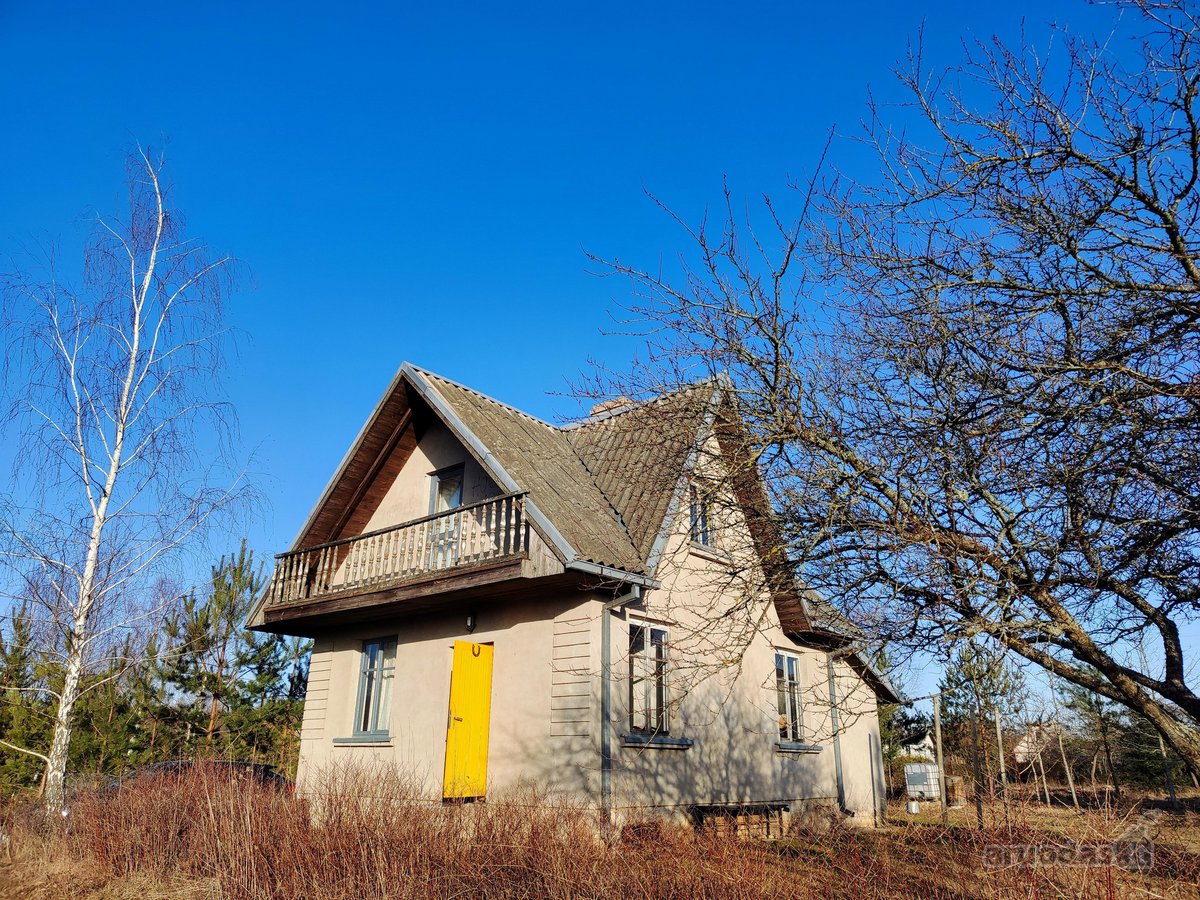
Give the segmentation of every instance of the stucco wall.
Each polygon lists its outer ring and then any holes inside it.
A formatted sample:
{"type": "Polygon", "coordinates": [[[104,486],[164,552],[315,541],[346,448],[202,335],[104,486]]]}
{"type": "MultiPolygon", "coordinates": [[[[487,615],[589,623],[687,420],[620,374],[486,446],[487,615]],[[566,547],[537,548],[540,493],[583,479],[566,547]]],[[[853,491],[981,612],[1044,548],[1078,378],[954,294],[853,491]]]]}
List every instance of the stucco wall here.
{"type": "MultiPolygon", "coordinates": [[[[709,514],[715,524],[713,547],[698,547],[691,541],[688,499],[683,495],[657,574],[664,584],[639,607],[624,610],[612,620],[616,689],[613,728],[618,736],[629,732],[628,645],[631,619],[666,625],[670,639],[671,737],[691,740],[687,749],[628,746],[616,739],[614,801],[618,807],[672,811],[696,804],[745,804],[837,799],[833,719],[829,688],[829,656],[822,650],[797,645],[784,634],[774,607],[763,590],[764,579],[740,508],[727,496],[718,495],[709,514]],[[820,749],[799,753],[780,749],[774,658],[777,648],[799,658],[804,743],[820,749]]],[[[873,692],[845,661],[835,658],[834,667],[845,804],[859,823],[873,823],[884,797],[876,702],[873,692]]],[[[720,484],[723,480],[719,450],[711,441],[697,463],[698,479],[720,484]]]]}
{"type": "MultiPolygon", "coordinates": [[[[315,784],[324,768],[343,763],[382,762],[399,768],[433,801],[441,796],[453,641],[489,642],[495,644],[488,779],[489,795],[529,783],[551,794],[567,794],[598,803],[600,774],[600,630],[606,618],[613,638],[613,799],[618,818],[684,814],[691,805],[774,803],[816,799],[832,801],[837,796],[826,653],[792,643],[782,632],[773,606],[761,592],[762,572],[745,564],[750,535],[734,504],[719,504],[713,515],[719,539],[715,548],[697,549],[688,538],[689,515],[684,503],[664,550],[658,575],[664,584],[637,607],[603,614],[604,594],[569,590],[557,599],[473,604],[477,627],[466,633],[466,607],[329,634],[315,645],[303,728],[300,777],[302,786],[315,784]],[[629,732],[628,652],[630,619],[664,623],[670,632],[671,735],[692,741],[685,750],[624,746],[621,736],[629,732]],[[398,641],[388,742],[373,746],[335,744],[352,733],[362,642],[391,635],[398,641]],[[805,742],[820,748],[809,753],[780,752],[774,674],[776,647],[800,658],[805,742]]],[[[870,822],[883,795],[875,696],[844,661],[835,662],[846,804],[860,821],[870,822]]],[[[428,511],[431,472],[465,462],[464,503],[495,494],[497,489],[446,429],[437,425],[426,434],[367,525],[369,530],[424,515],[428,511]]]]}
{"type": "Polygon", "coordinates": [[[557,670],[568,670],[573,663],[559,658],[555,648],[555,620],[570,620],[583,604],[578,595],[560,602],[511,602],[500,605],[472,607],[477,623],[473,632],[466,633],[466,608],[419,618],[375,624],[369,628],[344,631],[319,641],[313,652],[313,671],[329,673],[326,680],[310,685],[310,697],[319,691],[328,697],[321,717],[305,715],[300,776],[302,787],[313,785],[330,765],[384,763],[395,766],[420,792],[432,799],[441,798],[453,645],[457,639],[494,645],[488,777],[489,793],[515,788],[525,780],[553,793],[588,791],[589,770],[597,768],[589,748],[593,727],[575,728],[564,734],[551,726],[557,670]],[[387,742],[369,745],[336,743],[334,739],[352,736],[362,643],[373,638],[394,636],[398,641],[387,742]]]}
{"type": "Polygon", "coordinates": [[[468,505],[503,493],[466,449],[440,421],[434,421],[428,426],[411,455],[374,512],[363,531],[368,532],[425,516],[430,512],[431,486],[431,474],[460,464],[464,466],[463,503],[468,505]]]}

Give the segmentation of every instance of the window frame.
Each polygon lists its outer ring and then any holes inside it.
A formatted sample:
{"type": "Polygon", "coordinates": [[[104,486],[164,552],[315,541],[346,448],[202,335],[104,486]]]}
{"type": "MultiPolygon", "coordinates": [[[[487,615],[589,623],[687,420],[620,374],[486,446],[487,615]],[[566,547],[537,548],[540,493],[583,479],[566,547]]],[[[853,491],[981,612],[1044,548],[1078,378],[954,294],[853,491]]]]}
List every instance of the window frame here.
{"type": "Polygon", "coordinates": [[[392,692],[395,676],[397,644],[396,635],[365,640],[361,644],[358,682],[352,734],[354,739],[387,740],[391,737],[390,729],[392,692]],[[374,728],[364,728],[364,717],[370,713],[371,718],[374,728]],[[372,648],[378,648],[378,665],[372,665],[372,648]],[[373,694],[374,702],[371,707],[367,707],[369,692],[373,694]],[[369,686],[369,676],[375,680],[369,686]]]}
{"type": "Polygon", "coordinates": [[[451,476],[457,475],[459,479],[458,504],[440,512],[446,512],[464,506],[465,494],[465,463],[459,463],[430,473],[430,494],[428,512],[429,516],[438,514],[437,503],[440,484],[451,476]]]}
{"type": "Polygon", "coordinates": [[[786,650],[774,648],[774,664],[777,735],[779,742],[786,744],[801,744],[805,743],[804,712],[800,674],[800,658],[796,653],[786,650]]]}
{"type": "Polygon", "coordinates": [[[670,643],[668,627],[664,624],[641,620],[629,619],[628,674],[628,722],[631,735],[670,736],[670,694],[669,681],[670,659],[669,649],[670,643]],[[651,675],[639,674],[639,662],[647,660],[653,664],[653,671],[651,675]],[[640,708],[635,699],[639,687],[648,681],[640,708]],[[641,632],[641,647],[635,651],[634,644],[637,632],[641,632]],[[646,653],[647,647],[656,649],[652,657],[646,653]],[[655,640],[656,633],[661,636],[655,640]]]}
{"type": "Polygon", "coordinates": [[[711,550],[716,550],[715,530],[713,520],[713,506],[712,499],[703,494],[697,483],[691,482],[688,489],[689,507],[689,539],[693,545],[711,550]]]}

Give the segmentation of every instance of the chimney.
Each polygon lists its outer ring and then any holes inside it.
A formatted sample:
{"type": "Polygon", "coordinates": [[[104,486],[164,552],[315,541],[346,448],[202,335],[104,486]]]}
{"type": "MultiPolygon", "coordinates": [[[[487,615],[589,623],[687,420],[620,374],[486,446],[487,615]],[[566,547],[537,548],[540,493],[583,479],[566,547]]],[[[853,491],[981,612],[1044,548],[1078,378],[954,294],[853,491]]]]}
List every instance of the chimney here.
{"type": "Polygon", "coordinates": [[[590,416],[594,417],[613,413],[621,411],[634,405],[634,401],[630,398],[626,397],[618,397],[603,401],[594,405],[590,411],[590,416]]]}

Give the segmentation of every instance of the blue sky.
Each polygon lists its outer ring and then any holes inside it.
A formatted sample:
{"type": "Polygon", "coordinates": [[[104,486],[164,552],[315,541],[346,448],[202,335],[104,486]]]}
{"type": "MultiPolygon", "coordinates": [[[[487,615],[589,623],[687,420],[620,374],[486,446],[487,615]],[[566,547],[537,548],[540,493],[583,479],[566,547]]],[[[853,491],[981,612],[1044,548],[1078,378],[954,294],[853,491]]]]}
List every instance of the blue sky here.
{"type": "MultiPolygon", "coordinates": [[[[883,100],[899,96],[889,72],[924,23],[924,49],[931,64],[953,64],[962,38],[1044,36],[1051,19],[1088,32],[1111,20],[1112,11],[1078,2],[758,4],[390,4],[388,9],[352,4],[52,4],[0,0],[0,258],[50,238],[73,256],[93,212],[121,209],[124,155],[133,141],[168,146],[169,171],[192,234],[243,260],[249,273],[227,310],[240,342],[227,379],[253,472],[271,503],[250,527],[251,543],[261,555],[283,550],[399,363],[406,358],[553,420],[576,409],[559,391],[595,357],[620,369],[636,349],[633,339],[602,335],[615,301],[629,296],[625,283],[593,277],[584,250],[653,265],[685,247],[680,233],[642,194],[649,188],[690,220],[719,200],[723,176],[741,198],[778,193],[813,169],[831,125],[852,134],[871,89],[883,100]]],[[[857,176],[871,175],[853,142],[838,141],[831,158],[857,176]]]]}

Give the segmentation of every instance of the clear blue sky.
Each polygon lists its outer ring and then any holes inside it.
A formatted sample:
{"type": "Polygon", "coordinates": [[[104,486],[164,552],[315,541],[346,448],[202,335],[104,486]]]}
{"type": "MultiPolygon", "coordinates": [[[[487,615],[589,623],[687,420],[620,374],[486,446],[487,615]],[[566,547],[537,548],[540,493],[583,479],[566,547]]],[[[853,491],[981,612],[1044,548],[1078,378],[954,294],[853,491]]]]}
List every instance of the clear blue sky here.
{"type": "MultiPolygon", "coordinates": [[[[742,198],[778,192],[813,168],[832,124],[852,133],[869,93],[897,97],[889,71],[925,22],[925,54],[935,65],[955,62],[962,37],[1015,39],[1022,24],[1040,41],[1052,18],[1085,32],[1111,21],[1112,11],[1078,2],[962,3],[728,3],[495,5],[310,3],[74,4],[0,1],[0,257],[49,236],[74,255],[91,210],[121,209],[124,154],[133,141],[168,145],[169,171],[192,233],[245,261],[251,274],[228,308],[229,321],[243,336],[227,382],[253,469],[271,503],[251,529],[251,544],[263,555],[283,550],[399,363],[408,359],[551,419],[573,412],[571,400],[554,396],[593,356],[620,368],[635,350],[631,339],[601,336],[614,302],[628,295],[625,283],[592,277],[583,250],[654,264],[685,246],[677,230],[642,195],[649,188],[690,219],[719,199],[723,175],[742,198]]],[[[837,163],[866,178],[853,144],[843,140],[832,150],[837,163]]]]}

